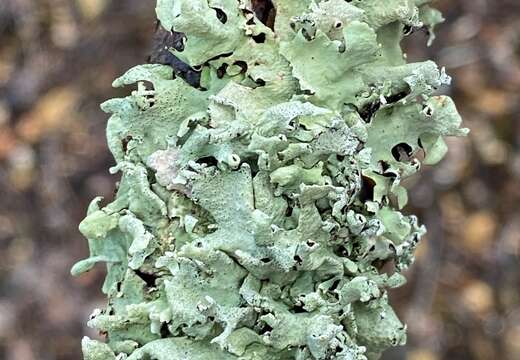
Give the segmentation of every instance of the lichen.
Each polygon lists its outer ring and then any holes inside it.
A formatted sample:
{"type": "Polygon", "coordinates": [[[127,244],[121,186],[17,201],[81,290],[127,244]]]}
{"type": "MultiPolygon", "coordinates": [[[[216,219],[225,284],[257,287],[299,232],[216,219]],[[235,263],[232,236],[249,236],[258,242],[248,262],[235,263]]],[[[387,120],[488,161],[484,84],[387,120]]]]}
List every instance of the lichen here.
{"type": "Polygon", "coordinates": [[[377,359],[386,348],[406,342],[406,329],[388,303],[387,289],[401,286],[406,281],[400,273],[413,262],[413,252],[425,230],[415,216],[402,213],[408,197],[401,181],[419,171],[422,162],[431,166],[441,160],[447,150],[443,137],[464,135],[468,130],[458,128],[462,122],[451,99],[435,93],[450,78],[432,62],[407,63],[399,44],[409,29],[427,26],[432,30],[443,18],[423,0],[355,1],[273,0],[275,15],[272,25],[256,17],[252,2],[245,0],[158,0],[156,11],[163,28],[183,34],[183,49],[170,49],[175,56],[200,73],[200,86],[193,87],[166,65],[150,64],[135,67],[114,82],[115,87],[136,84],[136,89],[127,98],[108,100],[101,107],[111,114],[107,128],[107,141],[117,163],[111,170],[123,173],[115,199],[103,208],[96,197],[79,229],[88,240],[91,256],[73,266],[74,275],[90,270],[98,262],[106,262],[108,271],[103,290],[108,296],[107,308],[93,312],[89,325],[107,334],[107,343],[83,339],[84,357],[89,360],[200,359],[278,360],[282,359],[355,360],[377,359]]]}

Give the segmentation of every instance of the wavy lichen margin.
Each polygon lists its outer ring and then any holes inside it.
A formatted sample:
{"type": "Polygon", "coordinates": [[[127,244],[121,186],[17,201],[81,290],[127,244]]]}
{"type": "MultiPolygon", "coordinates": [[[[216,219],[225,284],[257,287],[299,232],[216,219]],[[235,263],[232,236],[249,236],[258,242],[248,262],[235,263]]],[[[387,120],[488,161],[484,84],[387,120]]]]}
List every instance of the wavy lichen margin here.
{"type": "Polygon", "coordinates": [[[103,288],[108,297],[108,307],[94,312],[88,324],[107,335],[106,343],[85,338],[82,343],[85,360],[239,359],[243,360],[324,359],[362,360],[377,359],[386,348],[404,344],[407,330],[388,303],[387,289],[400,286],[406,282],[401,272],[413,262],[413,252],[425,230],[414,217],[401,212],[408,199],[401,180],[419,171],[421,163],[432,165],[441,160],[447,151],[444,136],[464,136],[468,130],[460,129],[461,119],[451,99],[434,93],[451,79],[431,61],[408,64],[399,44],[404,36],[419,27],[428,27],[433,41],[433,28],[443,20],[439,12],[430,7],[427,0],[314,0],[273,0],[271,12],[260,19],[253,0],[158,0],[156,11],[163,28],[182,37],[182,46],[171,50],[172,54],[200,77],[196,87],[175,74],[170,66],[154,64],[136,66],[114,82],[116,87],[138,84],[129,97],[106,101],[101,108],[111,114],[107,127],[107,141],[122,176],[115,199],[104,207],[96,197],[79,229],[89,242],[91,257],[76,264],[71,271],[76,275],[89,270],[98,262],[106,262],[108,271],[103,288]]]}

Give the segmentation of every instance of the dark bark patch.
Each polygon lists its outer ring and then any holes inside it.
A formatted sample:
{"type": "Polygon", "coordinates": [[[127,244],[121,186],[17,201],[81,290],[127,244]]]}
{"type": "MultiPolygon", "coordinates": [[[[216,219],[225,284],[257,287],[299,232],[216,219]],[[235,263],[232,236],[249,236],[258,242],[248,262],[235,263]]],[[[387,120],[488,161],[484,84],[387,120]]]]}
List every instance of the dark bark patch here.
{"type": "Polygon", "coordinates": [[[271,0],[252,0],[252,7],[256,17],[265,25],[274,30],[274,25],[276,13],[276,10],[271,0]]]}

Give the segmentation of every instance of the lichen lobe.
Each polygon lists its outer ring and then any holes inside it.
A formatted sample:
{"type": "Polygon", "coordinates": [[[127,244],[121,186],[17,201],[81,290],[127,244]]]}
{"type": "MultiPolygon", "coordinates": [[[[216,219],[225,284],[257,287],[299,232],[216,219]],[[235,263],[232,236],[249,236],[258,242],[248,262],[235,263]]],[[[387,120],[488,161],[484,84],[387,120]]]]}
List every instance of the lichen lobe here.
{"type": "Polygon", "coordinates": [[[446,152],[445,137],[466,134],[454,104],[448,97],[434,94],[450,78],[432,62],[407,63],[398,43],[411,27],[434,26],[443,19],[423,1],[404,0],[378,1],[339,1],[157,0],[157,16],[165,30],[182,35],[182,46],[169,49],[173,57],[198,73],[196,85],[167,65],[151,64],[136,66],[114,82],[114,86],[138,85],[127,98],[107,100],[101,107],[111,115],[107,128],[108,143],[122,177],[115,199],[103,208],[95,198],[79,229],[89,241],[91,256],[73,267],[74,275],[90,270],[98,261],[107,263],[107,275],[103,289],[109,298],[107,308],[93,312],[89,325],[107,334],[107,343],[83,339],[84,358],[89,360],[124,359],[239,359],[356,360],[377,359],[386,348],[401,345],[406,341],[406,329],[388,303],[387,289],[403,285],[402,271],[412,263],[414,250],[425,231],[415,216],[402,213],[408,197],[401,181],[420,170],[421,162],[431,165],[441,160],[446,152]]]}

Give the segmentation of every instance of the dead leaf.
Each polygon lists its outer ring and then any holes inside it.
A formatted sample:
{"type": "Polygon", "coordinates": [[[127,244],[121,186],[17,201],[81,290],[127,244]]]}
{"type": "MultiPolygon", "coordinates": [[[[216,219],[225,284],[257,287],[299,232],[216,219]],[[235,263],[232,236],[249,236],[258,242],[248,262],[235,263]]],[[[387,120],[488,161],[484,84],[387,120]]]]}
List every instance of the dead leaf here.
{"type": "Polygon", "coordinates": [[[7,126],[0,126],[0,160],[1,160],[5,159],[15,146],[17,145],[18,141],[15,135],[11,129],[7,126]]]}
{"type": "Polygon", "coordinates": [[[96,19],[104,11],[107,6],[107,0],[76,0],[80,11],[84,18],[90,21],[96,19]]]}
{"type": "Polygon", "coordinates": [[[480,94],[474,98],[473,104],[479,111],[487,113],[491,115],[501,115],[510,112],[513,105],[516,106],[516,102],[512,95],[506,91],[493,89],[489,89],[478,93],[480,94]]]}
{"type": "Polygon", "coordinates": [[[463,290],[461,294],[461,299],[466,308],[472,312],[478,315],[482,315],[488,312],[492,309],[494,305],[493,290],[488,284],[482,281],[478,280],[472,280],[463,290]]]}
{"type": "Polygon", "coordinates": [[[473,253],[481,255],[488,252],[494,241],[494,237],[496,229],[496,221],[493,214],[488,211],[480,211],[469,216],[464,223],[463,243],[466,249],[473,253]]]}
{"type": "Polygon", "coordinates": [[[47,134],[66,127],[69,122],[75,118],[75,108],[80,97],[79,93],[76,89],[69,87],[59,87],[51,90],[40,99],[30,112],[24,115],[16,127],[16,133],[24,140],[30,143],[34,143],[39,141],[41,137],[47,134]]]}
{"type": "Polygon", "coordinates": [[[411,351],[407,356],[407,360],[438,360],[439,358],[436,354],[429,350],[425,349],[419,349],[417,350],[411,351]]]}

